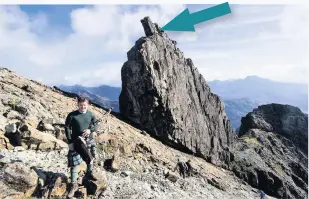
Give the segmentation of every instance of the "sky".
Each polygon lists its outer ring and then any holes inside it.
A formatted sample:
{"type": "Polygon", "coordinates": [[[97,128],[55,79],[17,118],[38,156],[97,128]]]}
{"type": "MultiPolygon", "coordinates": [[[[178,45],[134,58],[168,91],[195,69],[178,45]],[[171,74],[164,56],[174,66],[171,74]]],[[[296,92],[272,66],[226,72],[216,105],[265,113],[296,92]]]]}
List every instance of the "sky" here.
{"type": "MultiPolygon", "coordinates": [[[[79,6],[61,5],[38,5],[8,6],[0,5],[0,67],[8,68],[27,78],[39,81],[48,85],[57,85],[62,84],[71,85],[78,84],[86,86],[94,86],[105,84],[112,86],[121,86],[121,67],[127,59],[126,54],[140,37],[145,36],[140,20],[146,16],[162,27],[187,7],[191,13],[207,8],[213,5],[165,5],[95,5],[79,6]]],[[[254,75],[280,82],[307,83],[309,58],[309,13],[306,7],[294,5],[235,5],[231,4],[232,13],[213,20],[196,25],[196,32],[166,32],[170,38],[176,40],[181,51],[183,51],[186,58],[191,58],[194,64],[207,81],[246,78],[244,77],[254,75]]]]}

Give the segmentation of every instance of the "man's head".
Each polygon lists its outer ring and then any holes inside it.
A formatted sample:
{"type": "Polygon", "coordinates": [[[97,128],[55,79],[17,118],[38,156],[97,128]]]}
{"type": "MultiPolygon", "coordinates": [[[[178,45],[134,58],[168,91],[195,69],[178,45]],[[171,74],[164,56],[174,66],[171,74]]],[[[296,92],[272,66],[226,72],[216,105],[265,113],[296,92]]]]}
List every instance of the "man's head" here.
{"type": "Polygon", "coordinates": [[[86,97],[78,97],[78,107],[80,112],[85,113],[86,113],[88,109],[89,101],[86,97]]]}

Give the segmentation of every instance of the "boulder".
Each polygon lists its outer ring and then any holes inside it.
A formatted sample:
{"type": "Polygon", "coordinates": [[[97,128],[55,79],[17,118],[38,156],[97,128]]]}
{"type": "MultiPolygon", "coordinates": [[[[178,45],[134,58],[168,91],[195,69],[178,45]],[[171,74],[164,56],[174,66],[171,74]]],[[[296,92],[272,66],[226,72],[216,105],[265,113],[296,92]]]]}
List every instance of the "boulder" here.
{"type": "Polygon", "coordinates": [[[55,182],[53,184],[52,190],[50,190],[50,194],[49,192],[50,197],[54,198],[64,196],[65,192],[66,194],[67,188],[67,178],[64,176],[57,176],[55,182]]]}
{"type": "Polygon", "coordinates": [[[99,180],[95,181],[90,180],[86,177],[84,177],[83,182],[84,187],[87,189],[87,194],[90,195],[98,195],[102,193],[102,192],[106,190],[108,183],[107,177],[105,171],[97,169],[94,169],[93,172],[96,177],[99,180]]]}
{"type": "Polygon", "coordinates": [[[19,113],[24,116],[27,116],[28,114],[28,105],[25,103],[20,102],[20,103],[15,104],[13,109],[19,113]]]}
{"type": "Polygon", "coordinates": [[[25,85],[20,88],[25,91],[30,93],[35,94],[37,93],[35,89],[30,85],[25,85]]]}
{"type": "Polygon", "coordinates": [[[0,149],[4,149],[13,150],[14,148],[14,146],[12,146],[9,140],[0,129],[0,149]]]}
{"type": "Polygon", "coordinates": [[[165,173],[165,178],[169,180],[174,183],[177,182],[178,178],[179,179],[178,175],[172,172],[169,171],[165,173]]]}
{"type": "Polygon", "coordinates": [[[43,127],[45,131],[55,131],[55,129],[52,124],[43,124],[43,127]]]}
{"type": "Polygon", "coordinates": [[[44,150],[56,150],[66,148],[68,147],[67,143],[63,142],[63,141],[58,139],[52,135],[50,134],[41,132],[29,125],[28,126],[28,130],[23,131],[22,134],[22,143],[24,147],[25,148],[29,149],[44,150]]]}
{"type": "Polygon", "coordinates": [[[34,192],[36,188],[37,184],[37,180],[38,178],[35,172],[21,163],[20,162],[16,162],[14,163],[10,163],[2,165],[1,171],[3,172],[3,179],[1,180],[2,186],[6,186],[8,188],[9,192],[13,192],[16,197],[17,198],[21,196],[22,198],[26,198],[32,195],[34,192]]]}
{"type": "Polygon", "coordinates": [[[6,132],[5,131],[5,135],[9,140],[10,144],[14,146],[20,146],[22,145],[21,140],[21,136],[22,136],[20,132],[17,128],[17,127],[16,123],[10,123],[12,124],[8,124],[5,128],[6,132]]]}
{"type": "Polygon", "coordinates": [[[53,124],[54,123],[54,119],[52,118],[44,118],[42,121],[43,124],[53,124]]]}
{"type": "Polygon", "coordinates": [[[213,186],[223,191],[226,191],[226,187],[220,183],[214,178],[210,178],[212,179],[207,179],[207,182],[213,186]]]}
{"type": "Polygon", "coordinates": [[[15,123],[11,123],[5,126],[5,132],[8,133],[15,133],[17,129],[16,124],[15,123]]]}
{"type": "Polygon", "coordinates": [[[25,194],[21,192],[19,192],[19,191],[9,187],[9,186],[4,183],[5,182],[0,181],[0,198],[5,199],[12,199],[10,198],[19,199],[23,199],[25,194]]]}
{"type": "Polygon", "coordinates": [[[6,114],[6,118],[10,120],[17,119],[17,120],[21,120],[25,117],[23,116],[18,112],[13,110],[11,110],[6,114]]]}

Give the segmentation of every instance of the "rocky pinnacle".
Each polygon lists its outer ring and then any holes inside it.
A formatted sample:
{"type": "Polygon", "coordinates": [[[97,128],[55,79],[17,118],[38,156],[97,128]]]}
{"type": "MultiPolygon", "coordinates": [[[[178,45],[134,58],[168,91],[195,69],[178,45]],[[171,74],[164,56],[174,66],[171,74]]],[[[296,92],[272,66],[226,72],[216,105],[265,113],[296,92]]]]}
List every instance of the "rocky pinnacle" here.
{"type": "Polygon", "coordinates": [[[219,164],[220,160],[229,161],[229,151],[233,145],[234,135],[231,125],[226,115],[223,104],[217,95],[212,93],[205,80],[194,65],[192,60],[185,58],[183,52],[178,49],[176,41],[171,40],[164,31],[160,30],[159,26],[151,21],[148,16],[141,20],[146,37],[139,38],[127,54],[128,59],[124,64],[121,71],[122,83],[122,91],[119,98],[120,112],[126,118],[136,123],[167,144],[187,151],[198,156],[202,157],[215,164],[219,164]]]}

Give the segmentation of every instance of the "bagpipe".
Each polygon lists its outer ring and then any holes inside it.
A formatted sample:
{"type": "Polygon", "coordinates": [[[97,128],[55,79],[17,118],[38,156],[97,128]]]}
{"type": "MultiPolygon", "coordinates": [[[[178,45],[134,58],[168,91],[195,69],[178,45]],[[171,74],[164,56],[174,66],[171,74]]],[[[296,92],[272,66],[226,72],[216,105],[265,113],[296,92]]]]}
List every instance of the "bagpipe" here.
{"type": "MultiPolygon", "coordinates": [[[[74,142],[74,149],[79,155],[80,153],[81,158],[88,164],[92,163],[92,162],[94,158],[89,149],[87,144],[87,140],[90,138],[85,138],[82,136],[78,136],[78,137],[74,142]]],[[[100,121],[101,120],[97,120],[90,125],[92,125],[96,126],[100,121]]],[[[89,128],[90,130],[90,127],[89,128]]]]}
{"type": "Polygon", "coordinates": [[[75,138],[74,145],[74,149],[79,155],[80,153],[81,158],[88,164],[92,163],[92,162],[94,158],[90,152],[87,146],[87,144],[85,138],[81,136],[77,136],[79,137],[76,140],[75,138]]]}

